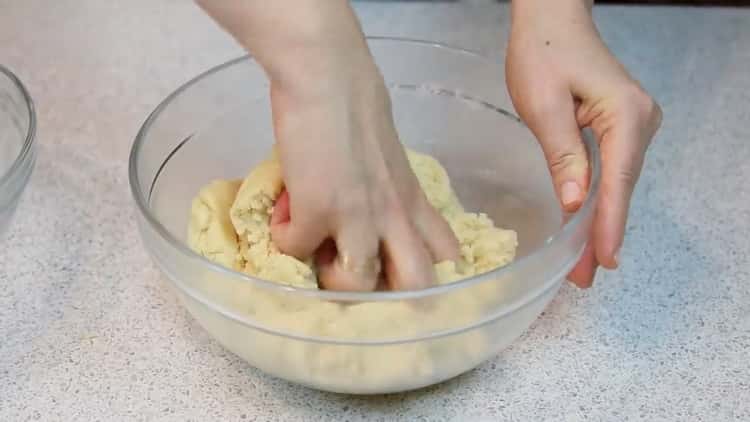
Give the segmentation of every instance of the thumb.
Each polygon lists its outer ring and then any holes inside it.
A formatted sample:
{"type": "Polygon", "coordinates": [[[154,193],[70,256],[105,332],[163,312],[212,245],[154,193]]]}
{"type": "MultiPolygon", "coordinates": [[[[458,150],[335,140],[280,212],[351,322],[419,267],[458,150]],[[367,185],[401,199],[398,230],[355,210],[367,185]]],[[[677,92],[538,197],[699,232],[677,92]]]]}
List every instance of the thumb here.
{"type": "Polygon", "coordinates": [[[574,99],[567,93],[560,93],[555,96],[556,100],[544,107],[542,112],[534,113],[532,119],[525,119],[527,124],[538,140],[545,155],[557,195],[564,210],[570,212],[577,210],[583,201],[588,184],[588,161],[586,151],[581,136],[581,132],[576,119],[574,99]]]}
{"type": "Polygon", "coordinates": [[[325,240],[326,234],[321,224],[314,224],[314,222],[304,216],[300,216],[292,221],[291,216],[291,203],[289,193],[284,189],[275,202],[270,224],[271,236],[274,243],[281,252],[303,260],[313,255],[320,244],[325,240]]]}

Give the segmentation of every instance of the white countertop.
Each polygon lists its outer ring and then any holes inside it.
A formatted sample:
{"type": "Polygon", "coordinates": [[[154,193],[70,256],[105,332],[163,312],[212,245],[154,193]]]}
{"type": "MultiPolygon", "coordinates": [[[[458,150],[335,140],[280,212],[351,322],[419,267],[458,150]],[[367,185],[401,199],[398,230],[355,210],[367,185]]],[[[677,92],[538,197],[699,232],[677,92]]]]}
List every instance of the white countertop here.
{"type": "MultiPolygon", "coordinates": [[[[317,392],[263,375],[220,347],[186,314],[145,253],[136,232],[127,178],[127,154],[139,126],[158,102],[182,83],[207,68],[241,54],[238,47],[189,1],[0,0],[0,62],[14,70],[28,87],[37,105],[39,157],[35,173],[9,234],[0,249],[0,420],[91,420],[441,420],[750,420],[750,101],[750,10],[598,7],[596,14],[601,31],[612,48],[664,105],[664,126],[651,150],[636,196],[620,271],[601,274],[594,289],[583,291],[565,286],[544,314],[515,344],[473,372],[422,391],[384,397],[351,397],[317,392]]],[[[431,39],[494,53],[503,50],[508,26],[507,6],[477,0],[458,2],[365,2],[357,4],[368,33],[431,39]]]]}

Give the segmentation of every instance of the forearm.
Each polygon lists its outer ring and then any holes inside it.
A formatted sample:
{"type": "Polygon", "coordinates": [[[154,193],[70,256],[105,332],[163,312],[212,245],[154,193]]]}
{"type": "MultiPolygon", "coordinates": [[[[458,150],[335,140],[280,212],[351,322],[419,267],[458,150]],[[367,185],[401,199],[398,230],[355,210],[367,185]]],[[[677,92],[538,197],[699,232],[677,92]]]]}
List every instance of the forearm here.
{"type": "Polygon", "coordinates": [[[270,0],[195,0],[198,4],[236,39],[244,47],[251,52],[264,69],[273,83],[281,85],[299,85],[305,83],[298,80],[300,75],[307,75],[306,80],[322,75],[334,74],[340,66],[356,67],[358,63],[371,60],[359,23],[347,0],[270,0]]]}

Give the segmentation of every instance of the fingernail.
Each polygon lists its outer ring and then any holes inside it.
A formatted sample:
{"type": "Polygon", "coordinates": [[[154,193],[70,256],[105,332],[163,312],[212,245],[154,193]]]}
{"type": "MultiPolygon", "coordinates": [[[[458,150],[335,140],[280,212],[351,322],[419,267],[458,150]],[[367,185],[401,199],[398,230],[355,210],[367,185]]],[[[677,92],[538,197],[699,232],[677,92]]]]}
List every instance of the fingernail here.
{"type": "Polygon", "coordinates": [[[567,181],[562,184],[561,189],[561,200],[565,208],[572,206],[576,204],[580,201],[581,191],[580,187],[576,182],[572,181],[567,181]]]}
{"type": "Polygon", "coordinates": [[[613,256],[615,267],[615,268],[619,267],[619,265],[620,259],[619,261],[620,253],[620,249],[619,249],[617,250],[616,250],[613,256]]]}

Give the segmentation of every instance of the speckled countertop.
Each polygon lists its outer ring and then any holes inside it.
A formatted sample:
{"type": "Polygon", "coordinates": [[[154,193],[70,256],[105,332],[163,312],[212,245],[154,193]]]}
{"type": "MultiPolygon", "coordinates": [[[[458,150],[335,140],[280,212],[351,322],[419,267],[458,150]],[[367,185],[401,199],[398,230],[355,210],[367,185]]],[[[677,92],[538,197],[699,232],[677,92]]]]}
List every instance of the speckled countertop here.
{"type": "MultiPolygon", "coordinates": [[[[135,226],[127,180],[127,155],[138,126],[161,99],[196,73],[240,54],[241,50],[189,1],[0,0],[0,62],[15,70],[34,96],[39,116],[39,161],[16,219],[0,249],[0,420],[91,420],[464,420],[750,420],[750,51],[750,10],[602,7],[595,12],[603,35],[618,55],[659,99],[665,111],[664,125],[650,153],[636,196],[620,271],[601,274],[595,288],[584,292],[567,286],[521,340],[476,370],[447,383],[416,392],[384,397],[355,398],[312,391],[263,375],[220,347],[184,311],[141,247],[135,226]]],[[[428,38],[491,52],[502,51],[509,13],[503,4],[475,1],[420,3],[368,2],[357,4],[368,33],[428,38]]]]}

